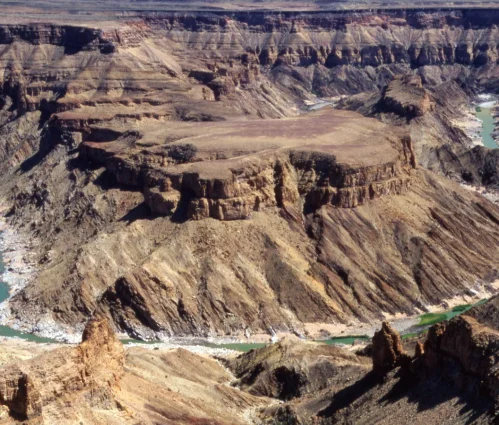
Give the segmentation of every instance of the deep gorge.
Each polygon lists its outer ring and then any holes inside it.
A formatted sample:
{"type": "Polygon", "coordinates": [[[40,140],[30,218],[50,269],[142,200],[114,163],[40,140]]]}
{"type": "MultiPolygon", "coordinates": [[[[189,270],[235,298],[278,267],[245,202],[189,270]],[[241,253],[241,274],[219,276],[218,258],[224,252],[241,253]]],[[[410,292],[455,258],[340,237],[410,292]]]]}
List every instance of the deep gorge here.
{"type": "Polygon", "coordinates": [[[33,241],[39,269],[36,279],[10,301],[12,316],[28,331],[36,329],[35,318],[44,317],[55,327],[79,329],[91,314],[105,314],[117,329],[136,337],[236,335],[244,333],[268,333],[272,329],[307,333],[307,323],[345,326],[396,313],[408,314],[475,288],[490,290],[496,275],[496,254],[487,248],[496,243],[496,208],[450,181],[495,185],[497,153],[477,146],[451,120],[465,118],[461,110],[477,93],[495,88],[499,40],[496,10],[406,10],[331,13],[197,12],[138,14],[81,24],[77,21],[1,23],[0,158],[5,162],[0,189],[10,209],[8,223],[33,241]],[[343,95],[336,112],[319,111],[294,119],[304,101],[343,95]],[[471,237],[470,219],[479,233],[471,237]],[[435,265],[442,260],[444,272],[435,265]],[[450,224],[458,215],[462,222],[450,224]]]}

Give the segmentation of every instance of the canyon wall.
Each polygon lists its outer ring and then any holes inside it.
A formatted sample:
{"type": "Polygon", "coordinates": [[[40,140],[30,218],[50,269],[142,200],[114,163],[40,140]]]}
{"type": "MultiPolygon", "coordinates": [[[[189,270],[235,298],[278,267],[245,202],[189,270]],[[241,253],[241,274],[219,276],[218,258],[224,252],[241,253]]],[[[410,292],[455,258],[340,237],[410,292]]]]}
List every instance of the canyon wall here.
{"type": "Polygon", "coordinates": [[[10,224],[30,240],[37,273],[9,302],[10,317],[28,330],[39,332],[79,328],[96,312],[108,316],[115,328],[141,338],[193,334],[202,336],[283,331],[315,335],[320,327],[384,318],[385,314],[412,313],[454,296],[478,290],[492,293],[498,256],[490,247],[498,244],[498,207],[417,165],[442,164],[431,169],[442,173],[449,169],[440,149],[453,144],[463,153],[469,148],[467,136],[451,124],[471,90],[493,86],[497,61],[495,13],[452,10],[444,12],[390,10],[379,12],[331,13],[173,13],[127,16],[88,24],[0,23],[0,159],[4,164],[0,184],[10,224]],[[365,109],[345,105],[379,120],[348,111],[318,111],[295,118],[306,99],[312,101],[319,95],[348,95],[365,109]]]}

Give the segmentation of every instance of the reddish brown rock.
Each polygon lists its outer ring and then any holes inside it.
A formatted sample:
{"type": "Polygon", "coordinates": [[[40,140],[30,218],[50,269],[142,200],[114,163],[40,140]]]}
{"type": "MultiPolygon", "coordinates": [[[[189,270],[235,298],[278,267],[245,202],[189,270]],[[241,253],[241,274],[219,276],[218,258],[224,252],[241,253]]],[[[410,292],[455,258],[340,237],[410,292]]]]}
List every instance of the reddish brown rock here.
{"type": "Polygon", "coordinates": [[[422,342],[418,341],[416,344],[415,349],[415,353],[414,357],[417,358],[422,357],[424,353],[424,345],[422,342]]]}
{"type": "Polygon", "coordinates": [[[388,84],[383,93],[381,103],[381,107],[387,112],[393,112],[408,119],[420,117],[435,107],[435,105],[428,91],[424,88],[420,77],[410,74],[396,77],[388,84]]]}
{"type": "Polygon", "coordinates": [[[39,384],[35,384],[33,377],[14,366],[0,371],[0,405],[7,406],[10,414],[25,419],[31,419],[42,414],[42,407],[39,384]]]}
{"type": "MultiPolygon", "coordinates": [[[[425,364],[432,370],[436,372],[444,370],[453,372],[454,383],[463,390],[471,392],[479,389],[484,392],[495,401],[496,408],[499,407],[499,374],[497,374],[499,345],[499,331],[480,322],[475,318],[465,314],[449,321],[433,326],[428,333],[428,338],[425,344],[425,364]]],[[[476,312],[471,313],[480,318],[480,311],[486,311],[487,305],[483,310],[479,306],[476,312]]]]}
{"type": "Polygon", "coordinates": [[[283,400],[289,400],[328,388],[338,391],[347,386],[350,381],[364,375],[370,368],[369,360],[349,352],[342,348],[334,346],[302,340],[293,336],[288,336],[277,343],[269,345],[261,349],[250,351],[230,360],[226,363],[238,379],[237,384],[240,388],[254,395],[277,398],[283,400]]]}
{"type": "Polygon", "coordinates": [[[116,338],[106,319],[92,319],[86,326],[81,344],[74,348],[63,348],[48,352],[32,360],[23,363],[19,366],[7,365],[0,369],[0,405],[5,405],[9,410],[10,415],[16,418],[32,420],[36,423],[43,418],[45,410],[57,408],[70,400],[77,400],[83,396],[90,406],[114,406],[112,391],[116,387],[124,372],[124,352],[122,344],[116,338]]]}
{"type": "Polygon", "coordinates": [[[382,329],[375,333],[372,340],[372,348],[373,370],[377,375],[384,376],[391,370],[399,366],[406,364],[410,358],[403,348],[402,341],[399,333],[392,328],[388,322],[382,322],[382,329]]]}

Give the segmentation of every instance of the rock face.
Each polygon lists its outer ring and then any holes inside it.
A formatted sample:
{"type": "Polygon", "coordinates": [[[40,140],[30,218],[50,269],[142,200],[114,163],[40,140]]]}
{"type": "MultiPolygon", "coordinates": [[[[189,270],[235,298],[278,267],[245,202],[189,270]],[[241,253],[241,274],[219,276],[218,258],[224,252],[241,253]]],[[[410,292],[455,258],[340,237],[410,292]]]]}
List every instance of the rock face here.
{"type": "Polygon", "coordinates": [[[372,340],[372,348],[373,370],[378,375],[383,376],[393,369],[409,362],[410,358],[403,348],[402,341],[399,333],[390,326],[388,322],[383,322],[382,329],[375,333],[372,340]]]}
{"type": "Polygon", "coordinates": [[[409,74],[401,76],[396,76],[386,87],[382,95],[382,103],[381,108],[388,112],[393,112],[410,120],[410,119],[422,116],[433,109],[435,104],[431,100],[429,92],[423,88],[421,77],[409,74]]]}
{"type": "MultiPolygon", "coordinates": [[[[3,340],[0,349],[2,355],[8,355],[13,362],[3,363],[0,372],[0,424],[101,425],[149,425],[174,422],[180,425],[189,425],[195,423],[216,423],[222,425],[248,425],[252,410],[271,403],[269,399],[255,397],[229,386],[233,376],[215,360],[208,357],[196,355],[183,349],[167,350],[148,350],[136,347],[125,350],[105,320],[94,318],[86,326],[81,344],[71,347],[54,345],[43,349],[44,353],[26,360],[20,357],[16,341],[3,340]],[[197,396],[201,391],[203,398],[197,396]]],[[[37,351],[41,349],[34,343],[23,342],[22,349],[37,351]]]]}
{"type": "MultiPolygon", "coordinates": [[[[361,374],[339,389],[334,383],[329,389],[315,392],[287,402],[276,408],[272,407],[265,409],[263,416],[269,421],[274,420],[283,423],[316,424],[354,423],[363,424],[385,424],[402,423],[408,419],[414,424],[463,424],[468,423],[487,424],[496,423],[499,407],[497,375],[498,331],[497,326],[499,297],[495,297],[484,304],[473,308],[460,316],[433,326],[429,331],[423,347],[418,343],[413,359],[404,352],[400,335],[384,322],[381,331],[375,333],[372,344],[373,372],[361,374]]],[[[258,358],[259,352],[251,354],[253,358],[258,358]]],[[[259,373],[265,374],[265,368],[259,373]]]]}
{"type": "Polygon", "coordinates": [[[17,416],[22,419],[30,419],[38,417],[42,414],[42,409],[39,389],[35,386],[31,377],[20,370],[10,369],[3,373],[0,379],[2,388],[0,395],[2,405],[7,407],[10,415],[17,416]]]}
{"type": "Polygon", "coordinates": [[[477,391],[494,400],[494,412],[495,416],[499,415],[499,377],[497,372],[498,364],[497,354],[499,349],[498,310],[497,311],[498,299],[497,296],[490,301],[449,322],[436,325],[431,328],[426,342],[424,359],[427,366],[432,370],[444,370],[453,372],[453,383],[464,391],[471,392],[477,391]]]}
{"type": "Polygon", "coordinates": [[[276,343],[259,350],[253,350],[229,361],[228,365],[238,380],[235,384],[243,390],[255,395],[270,397],[282,400],[289,400],[328,388],[342,389],[349,380],[364,374],[370,367],[368,360],[336,347],[302,341],[295,337],[288,337],[276,343]]]}
{"type": "Polygon", "coordinates": [[[121,139],[108,143],[83,142],[81,149],[81,158],[93,165],[101,165],[121,185],[145,190],[145,201],[155,214],[180,216],[182,209],[188,219],[215,218],[221,220],[247,219],[253,211],[261,211],[266,207],[291,205],[308,213],[328,204],[342,208],[352,208],[383,196],[406,193],[410,185],[410,176],[412,148],[408,135],[402,140],[382,134],[384,128],[374,121],[364,120],[364,127],[360,130],[358,116],[347,112],[337,112],[325,109],[305,117],[263,123],[252,121],[196,125],[171,125],[169,129],[170,137],[175,132],[175,141],[165,145],[151,140],[161,140],[164,135],[149,128],[150,134],[139,134],[131,147],[121,139]],[[243,133],[235,139],[233,131],[236,126],[243,133]],[[354,140],[357,145],[346,149],[354,140]]]}
{"type": "Polygon", "coordinates": [[[82,343],[75,348],[63,348],[49,352],[19,365],[6,365],[0,371],[0,404],[6,406],[11,417],[20,420],[28,420],[32,423],[42,423],[45,414],[63,406],[66,402],[61,394],[68,400],[86,399],[87,408],[106,405],[109,409],[115,404],[112,394],[113,388],[117,388],[118,383],[124,373],[124,352],[122,344],[118,341],[106,320],[100,319],[92,319],[85,329],[82,343]]]}
{"type": "MultiPolygon", "coordinates": [[[[263,65],[303,65],[320,64],[330,68],[342,65],[369,66],[373,67],[401,63],[410,64],[414,66],[443,65],[456,63],[482,65],[497,61],[497,53],[494,47],[486,44],[494,32],[493,24],[498,20],[497,11],[461,10],[445,11],[377,10],[373,12],[361,11],[349,14],[322,13],[284,14],[284,18],[263,12],[250,15],[234,13],[229,17],[219,14],[204,15],[202,19],[192,14],[179,14],[161,19],[153,18],[146,21],[154,28],[167,30],[170,37],[179,37],[179,31],[215,33],[226,28],[239,27],[243,29],[236,41],[243,47],[253,43],[250,53],[263,65]],[[469,27],[479,35],[478,42],[473,45],[467,40],[469,27]],[[410,39],[402,39],[411,29],[415,35],[410,39]],[[483,35],[479,29],[488,29],[483,35]]],[[[201,48],[201,43],[195,37],[184,38],[193,48],[201,48]]],[[[226,47],[222,38],[221,47],[226,47]]]]}

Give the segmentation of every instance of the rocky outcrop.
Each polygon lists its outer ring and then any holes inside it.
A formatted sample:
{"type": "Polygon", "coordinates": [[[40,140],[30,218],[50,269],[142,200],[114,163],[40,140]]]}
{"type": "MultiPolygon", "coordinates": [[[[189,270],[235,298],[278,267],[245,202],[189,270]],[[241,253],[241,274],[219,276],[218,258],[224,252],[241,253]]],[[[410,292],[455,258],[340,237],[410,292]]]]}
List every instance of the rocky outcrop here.
{"type": "Polygon", "coordinates": [[[450,374],[454,384],[463,390],[471,393],[477,391],[494,400],[496,416],[499,411],[499,377],[497,373],[497,355],[499,348],[499,332],[496,326],[497,320],[497,297],[493,301],[470,311],[470,315],[466,314],[444,323],[433,326],[430,330],[426,341],[424,358],[426,366],[434,371],[445,371],[450,374]]]}
{"type": "MultiPolygon", "coordinates": [[[[325,110],[303,118],[282,120],[257,131],[260,125],[256,123],[244,123],[247,146],[239,146],[229,131],[236,123],[198,126],[200,137],[191,140],[193,130],[188,127],[189,137],[166,145],[157,144],[144,149],[143,135],[137,135],[136,145],[129,150],[130,144],[123,139],[107,143],[83,142],[80,158],[90,163],[103,165],[119,184],[144,190],[145,201],[154,213],[164,215],[178,215],[182,209],[187,219],[215,218],[221,220],[244,219],[266,207],[294,205],[308,213],[328,204],[341,208],[352,208],[384,196],[406,193],[410,186],[410,170],[414,162],[410,139],[405,135],[403,141],[393,134],[383,141],[378,132],[381,128],[374,122],[366,122],[365,132],[346,134],[345,125],[356,131],[356,115],[325,110]],[[343,143],[354,138],[372,151],[373,157],[355,160],[343,152],[343,143]],[[250,159],[245,162],[234,156],[234,148],[240,154],[253,144],[271,148],[262,155],[258,148],[250,149],[250,159]],[[304,127],[288,135],[287,140],[279,139],[280,128],[304,127]],[[304,128],[316,127],[314,140],[310,140],[304,128]],[[367,144],[367,137],[375,137],[379,139],[377,148],[367,144]],[[216,134],[219,146],[213,145],[209,132],[216,134]],[[386,146],[387,154],[379,155],[382,143],[386,146]]],[[[177,126],[177,131],[184,131],[184,126],[177,126]]]]}
{"type": "Polygon", "coordinates": [[[85,384],[99,385],[112,387],[117,385],[124,372],[124,351],[122,343],[117,339],[113,330],[107,320],[103,318],[96,317],[91,319],[86,326],[82,336],[82,341],[77,348],[77,363],[83,366],[82,378],[85,384]]]}
{"type": "MultiPolygon", "coordinates": [[[[404,352],[400,335],[386,323],[375,333],[372,344],[373,372],[358,376],[340,390],[334,385],[327,390],[318,391],[282,404],[278,408],[268,407],[262,415],[268,421],[276,420],[282,423],[319,424],[349,423],[368,424],[383,424],[402,423],[409,417],[411,422],[417,424],[464,424],[468,423],[487,424],[496,423],[499,409],[497,365],[498,341],[499,335],[496,325],[498,321],[497,312],[498,296],[481,305],[477,306],[460,316],[433,326],[429,332],[423,348],[418,342],[413,359],[404,352]]],[[[252,357],[257,358],[259,353],[253,353],[252,357]]]]}
{"type": "Polygon", "coordinates": [[[110,407],[115,404],[112,392],[117,386],[124,373],[124,352],[122,344],[118,341],[106,320],[97,318],[90,320],[84,331],[82,344],[74,348],[61,348],[41,355],[18,366],[8,365],[0,369],[0,404],[7,407],[12,420],[29,420],[33,423],[43,423],[44,416],[55,408],[62,408],[70,400],[85,399],[88,406],[110,407]]]}
{"type": "Polygon", "coordinates": [[[373,371],[380,376],[384,376],[390,371],[405,364],[406,366],[410,361],[410,357],[405,351],[403,347],[401,338],[399,333],[392,328],[388,322],[383,322],[381,330],[375,332],[372,341],[372,349],[373,371]]]}
{"type": "Polygon", "coordinates": [[[401,116],[405,117],[409,120],[416,117],[420,117],[431,110],[436,105],[432,101],[429,92],[423,86],[419,76],[409,74],[402,76],[396,76],[385,88],[382,95],[382,100],[379,106],[383,111],[396,113],[401,116]]]}
{"type": "Polygon", "coordinates": [[[19,187],[11,222],[51,242],[39,245],[41,270],[35,284],[30,284],[11,301],[12,313],[32,317],[48,314],[65,323],[79,323],[94,310],[100,311],[120,330],[142,339],[170,335],[215,335],[269,332],[269,325],[275,330],[306,332],[309,323],[346,323],[354,318],[370,320],[399,312],[409,313],[471,289],[486,290],[493,279],[497,253],[489,247],[497,242],[496,208],[482,198],[428,172],[410,167],[411,150],[399,136],[382,124],[350,112],[326,110],[296,119],[205,123],[170,123],[166,134],[164,126],[148,126],[148,131],[138,128],[111,142],[84,142],[69,164],[62,145],[45,158],[45,164],[20,177],[27,182],[19,187]],[[224,211],[222,221],[216,209],[210,218],[188,207],[195,202],[223,201],[230,205],[239,197],[240,205],[224,211]],[[357,205],[332,203],[334,192],[367,193],[367,197],[355,198],[357,205]],[[370,187],[388,186],[393,179],[407,179],[411,186],[399,193],[395,188],[377,195],[370,187]],[[251,213],[246,220],[236,219],[242,205],[248,205],[251,213]],[[64,277],[64,286],[55,285],[54,274],[64,277]],[[148,205],[158,208],[153,215],[148,205]],[[184,149],[189,143],[197,149],[184,149]]]}
{"type": "Polygon", "coordinates": [[[247,417],[254,410],[272,402],[266,398],[253,396],[229,385],[234,377],[219,362],[205,354],[197,355],[183,349],[147,349],[139,347],[129,347],[125,350],[105,321],[93,318],[85,329],[82,343],[75,347],[3,339],[2,344],[2,361],[9,359],[0,369],[0,423],[8,425],[20,424],[39,425],[43,424],[58,425],[150,425],[174,421],[179,425],[208,422],[223,425],[246,425],[250,423],[247,417]]]}
{"type": "Polygon", "coordinates": [[[42,406],[40,392],[39,388],[34,382],[32,377],[18,369],[14,367],[0,372],[0,404],[7,407],[10,415],[24,420],[39,417],[42,413],[42,406]]]}
{"type": "Polygon", "coordinates": [[[248,352],[228,361],[228,365],[238,380],[233,384],[252,394],[275,398],[282,400],[289,400],[327,388],[333,388],[337,391],[343,388],[348,381],[364,374],[370,367],[368,360],[348,352],[342,348],[302,341],[295,337],[290,336],[276,343],[260,349],[248,352]]]}

